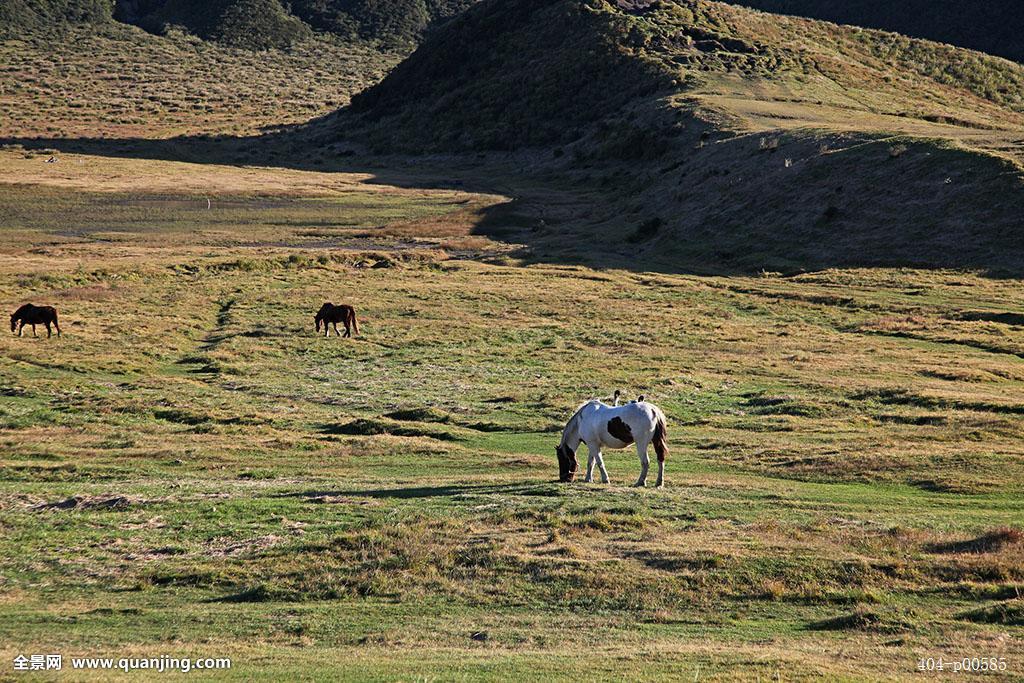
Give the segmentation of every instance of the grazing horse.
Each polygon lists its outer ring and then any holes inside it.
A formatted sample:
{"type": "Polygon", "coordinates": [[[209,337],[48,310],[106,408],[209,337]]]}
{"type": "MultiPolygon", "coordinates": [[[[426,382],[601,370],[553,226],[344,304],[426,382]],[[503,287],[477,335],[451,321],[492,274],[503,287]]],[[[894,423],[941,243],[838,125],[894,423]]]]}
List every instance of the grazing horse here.
{"type": "Polygon", "coordinates": [[[62,334],[58,323],[57,310],[49,306],[36,306],[32,304],[24,304],[11,315],[11,329],[12,333],[17,330],[18,336],[22,336],[24,326],[28,323],[32,328],[33,336],[36,336],[36,324],[43,324],[47,327],[48,337],[52,336],[51,323],[56,329],[59,338],[62,334]]]}
{"type": "Polygon", "coordinates": [[[352,337],[352,331],[358,334],[359,330],[354,308],[345,304],[337,305],[327,302],[321,308],[315,317],[316,330],[318,333],[323,322],[325,337],[329,336],[329,324],[333,326],[334,330],[338,336],[342,336],[338,330],[337,323],[342,321],[346,331],[343,337],[352,337]]]}
{"type": "Polygon", "coordinates": [[[556,449],[560,470],[560,481],[568,482],[573,480],[578,467],[576,452],[582,442],[587,445],[589,456],[585,482],[593,481],[593,469],[596,462],[600,471],[602,483],[609,483],[601,451],[602,447],[622,449],[635,442],[642,471],[634,486],[645,487],[649,468],[648,445],[653,445],[658,461],[657,488],[664,485],[664,463],[668,453],[666,438],[666,418],[663,412],[653,404],[645,402],[642,395],[638,401],[633,401],[621,406],[610,406],[598,400],[591,400],[579,408],[570,419],[564,429],[560,445],[556,449]]]}

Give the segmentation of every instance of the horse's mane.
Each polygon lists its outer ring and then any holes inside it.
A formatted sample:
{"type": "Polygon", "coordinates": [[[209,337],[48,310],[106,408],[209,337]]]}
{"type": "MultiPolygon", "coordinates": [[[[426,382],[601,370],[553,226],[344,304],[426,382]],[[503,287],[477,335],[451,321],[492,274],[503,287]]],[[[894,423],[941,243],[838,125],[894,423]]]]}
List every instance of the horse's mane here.
{"type": "Polygon", "coordinates": [[[595,397],[585,402],[578,407],[568,421],[563,429],[563,440],[566,432],[572,425],[574,425],[583,409],[592,404],[597,403],[603,405],[607,405],[595,397]]]}
{"type": "Polygon", "coordinates": [[[570,422],[576,419],[582,410],[588,406],[592,404],[597,403],[603,405],[608,405],[603,403],[600,399],[595,398],[587,401],[580,405],[574,412],[569,421],[570,422]]]}

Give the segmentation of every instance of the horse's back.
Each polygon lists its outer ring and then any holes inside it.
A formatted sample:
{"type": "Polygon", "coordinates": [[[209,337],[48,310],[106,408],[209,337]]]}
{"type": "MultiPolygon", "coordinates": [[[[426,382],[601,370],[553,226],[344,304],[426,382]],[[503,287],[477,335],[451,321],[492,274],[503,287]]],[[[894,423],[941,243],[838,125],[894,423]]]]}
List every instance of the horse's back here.
{"type": "Polygon", "coordinates": [[[47,320],[56,320],[57,316],[57,312],[55,308],[51,306],[37,306],[33,304],[27,303],[18,308],[13,317],[17,319],[21,319],[30,324],[34,322],[44,322],[47,320]]]}
{"type": "Polygon", "coordinates": [[[321,308],[321,313],[332,317],[339,321],[345,316],[348,311],[353,311],[352,307],[346,304],[340,304],[336,305],[327,301],[321,308]]]}
{"type": "Polygon", "coordinates": [[[610,406],[594,399],[580,408],[580,416],[583,421],[580,431],[592,440],[596,439],[612,448],[624,448],[638,440],[646,441],[652,438],[658,419],[657,409],[653,405],[642,402],[633,402],[618,406],[610,406]]]}

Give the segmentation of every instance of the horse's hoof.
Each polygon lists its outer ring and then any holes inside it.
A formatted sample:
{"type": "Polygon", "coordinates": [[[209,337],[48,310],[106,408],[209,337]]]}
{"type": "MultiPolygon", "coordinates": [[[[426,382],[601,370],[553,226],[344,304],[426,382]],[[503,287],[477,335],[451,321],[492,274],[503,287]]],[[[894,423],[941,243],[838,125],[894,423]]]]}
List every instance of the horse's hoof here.
{"type": "Polygon", "coordinates": [[[641,488],[646,487],[646,482],[636,482],[633,486],[637,488],[641,488]]]}

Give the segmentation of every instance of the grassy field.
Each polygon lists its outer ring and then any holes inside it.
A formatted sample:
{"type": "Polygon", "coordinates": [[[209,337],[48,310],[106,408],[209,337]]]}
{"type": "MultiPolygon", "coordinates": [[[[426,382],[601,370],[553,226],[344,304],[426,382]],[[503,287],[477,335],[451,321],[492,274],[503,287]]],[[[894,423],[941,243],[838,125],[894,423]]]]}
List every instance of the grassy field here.
{"type": "Polygon", "coordinates": [[[196,133],[246,135],[324,115],[347,103],[349,95],[376,81],[401,58],[401,51],[325,37],[312,38],[287,51],[234,49],[182,34],[157,37],[131,26],[113,23],[108,25],[26,33],[21,39],[0,40],[0,128],[6,136],[131,138],[165,138],[196,133]]]}
{"type": "Polygon", "coordinates": [[[27,300],[60,307],[64,338],[0,338],[0,645],[5,677],[16,654],[232,657],[231,678],[388,680],[641,678],[698,680],[909,679],[922,658],[1002,657],[1012,678],[1024,672],[1023,404],[1024,290],[1018,282],[964,272],[893,269],[828,270],[794,277],[715,277],[590,268],[561,262],[518,263],[507,245],[472,234],[482,215],[505,199],[357,175],[61,155],[58,165],[10,148],[0,153],[0,299],[10,309],[27,300]],[[612,486],[555,483],[557,430],[579,401],[617,389],[647,395],[670,415],[667,488],[628,489],[638,467],[634,453],[608,456],[612,486]],[[360,313],[361,336],[351,340],[315,336],[311,317],[323,300],[352,302],[360,313]]]}
{"type": "MultiPolygon", "coordinates": [[[[266,139],[241,138],[325,115],[384,74],[401,55],[319,39],[285,51],[249,52],[116,26],[0,42],[0,303],[11,311],[24,302],[58,306],[64,337],[0,335],[0,680],[9,678],[16,655],[63,653],[66,679],[107,680],[109,672],[67,671],[71,657],[231,657],[231,670],[188,677],[248,680],[910,680],[922,659],[997,658],[1006,669],[987,679],[1024,677],[1024,289],[1019,276],[1019,231],[1003,228],[1019,204],[1024,71],[1017,65],[943,47],[701,3],[629,14],[628,50],[696,80],[635,99],[563,148],[419,158],[366,155],[375,140],[334,137],[348,117],[266,139]],[[577,404],[615,391],[646,395],[670,416],[666,488],[635,490],[636,453],[607,454],[611,485],[556,484],[558,432],[577,404]],[[350,340],[315,335],[312,317],[324,300],[355,305],[362,334],[350,340]],[[662,134],[676,136],[662,158],[643,156],[662,134]]],[[[505,101],[504,85],[540,80],[557,97],[570,92],[559,73],[491,57],[480,83],[425,82],[411,66],[389,91],[403,107],[413,86],[440,93],[439,105],[479,115],[473,97],[502,111],[488,121],[534,135],[520,124],[553,101],[505,101]]],[[[546,60],[591,81],[598,104],[636,63],[589,78],[578,60],[603,54],[587,33],[566,44],[555,22],[543,27],[566,60],[546,60]]],[[[425,100],[404,134],[448,145],[450,133],[483,132],[425,100]]],[[[506,54],[517,57],[548,44],[527,30],[506,54]]],[[[594,114],[574,99],[580,122],[594,114]]]]}

